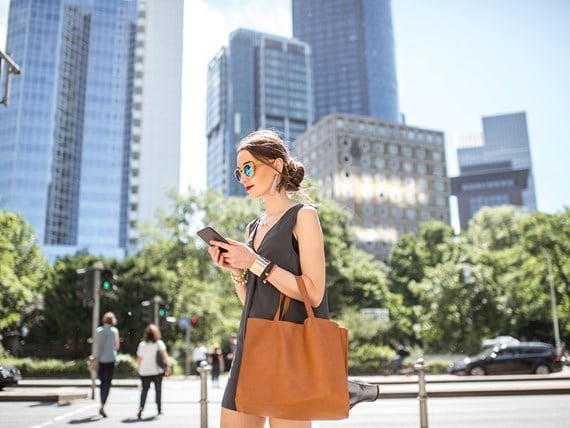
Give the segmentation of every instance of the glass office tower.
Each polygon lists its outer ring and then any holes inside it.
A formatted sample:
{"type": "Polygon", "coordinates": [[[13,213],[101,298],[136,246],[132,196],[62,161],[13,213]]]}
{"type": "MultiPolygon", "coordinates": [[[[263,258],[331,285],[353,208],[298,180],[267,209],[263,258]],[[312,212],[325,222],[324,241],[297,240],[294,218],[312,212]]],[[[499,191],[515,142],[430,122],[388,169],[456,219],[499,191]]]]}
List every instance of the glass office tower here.
{"type": "Polygon", "coordinates": [[[12,80],[10,106],[0,109],[0,208],[20,213],[32,225],[47,256],[82,250],[111,257],[122,257],[127,237],[127,221],[133,68],[137,10],[137,0],[53,0],[47,1],[11,0],[7,40],[7,50],[22,68],[22,74],[12,80]]]}
{"type": "Polygon", "coordinates": [[[395,122],[400,121],[391,8],[391,0],[292,0],[293,36],[306,42],[311,46],[314,83],[315,115],[317,120],[333,112],[338,112],[370,117],[395,122]]]}
{"type": "Polygon", "coordinates": [[[530,211],[537,210],[526,116],[525,112],[483,117],[483,134],[478,138],[461,138],[458,142],[457,155],[461,175],[451,180],[455,183],[453,192],[458,196],[460,217],[462,229],[467,227],[468,220],[483,206],[494,206],[506,204],[521,206],[530,211]]]}
{"type": "Polygon", "coordinates": [[[308,129],[313,120],[310,61],[310,49],[307,44],[298,40],[256,32],[244,29],[238,29],[230,34],[228,46],[221,49],[209,63],[207,83],[207,108],[206,129],[208,142],[207,157],[208,161],[207,186],[228,195],[241,195],[245,194],[242,186],[234,180],[233,174],[236,164],[236,147],[240,139],[256,129],[265,128],[272,128],[279,132],[286,142],[291,142],[308,129]]]}

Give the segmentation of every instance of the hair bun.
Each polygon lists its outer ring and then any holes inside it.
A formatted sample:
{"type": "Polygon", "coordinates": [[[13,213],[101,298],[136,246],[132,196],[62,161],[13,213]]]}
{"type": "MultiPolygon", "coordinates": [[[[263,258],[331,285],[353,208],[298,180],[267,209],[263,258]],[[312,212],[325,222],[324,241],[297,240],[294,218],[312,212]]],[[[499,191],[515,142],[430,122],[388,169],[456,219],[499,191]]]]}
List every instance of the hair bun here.
{"type": "Polygon", "coordinates": [[[286,191],[298,191],[304,178],[305,170],[303,164],[291,158],[288,166],[289,170],[289,182],[286,187],[286,191]]]}

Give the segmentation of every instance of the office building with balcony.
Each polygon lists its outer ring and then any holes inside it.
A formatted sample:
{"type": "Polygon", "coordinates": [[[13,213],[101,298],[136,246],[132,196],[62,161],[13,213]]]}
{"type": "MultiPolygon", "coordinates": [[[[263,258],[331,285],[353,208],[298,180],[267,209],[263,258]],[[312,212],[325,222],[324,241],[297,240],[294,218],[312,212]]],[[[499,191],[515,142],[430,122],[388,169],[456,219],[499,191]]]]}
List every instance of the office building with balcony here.
{"type": "Polygon", "coordinates": [[[433,219],[449,224],[450,220],[449,209],[450,183],[447,177],[443,132],[430,130],[367,117],[333,113],[320,120],[294,142],[296,156],[306,166],[306,176],[314,181],[323,196],[335,200],[352,213],[358,246],[383,261],[388,261],[390,249],[402,234],[418,232],[420,223],[433,219]]]}
{"type": "Polygon", "coordinates": [[[519,206],[524,210],[531,211],[536,210],[536,199],[533,178],[529,139],[525,112],[483,117],[483,133],[458,136],[456,142],[460,175],[452,178],[452,194],[457,197],[461,230],[466,230],[469,221],[482,207],[489,206],[510,205],[519,206]]]}
{"type": "Polygon", "coordinates": [[[312,91],[312,82],[310,64],[310,49],[307,44],[298,40],[242,29],[230,33],[228,45],[221,48],[208,65],[207,84],[207,115],[206,119],[207,149],[207,186],[229,196],[245,194],[242,186],[234,180],[233,174],[236,164],[236,147],[240,140],[252,131],[262,128],[271,128],[277,131],[288,144],[308,129],[313,120],[312,91]]]}
{"type": "Polygon", "coordinates": [[[396,122],[400,121],[393,24],[390,0],[292,0],[293,36],[308,43],[311,47],[314,84],[315,119],[317,120],[332,112],[339,112],[396,122]]]}
{"type": "MultiPolygon", "coordinates": [[[[168,1],[169,6],[179,5],[167,18],[154,11],[157,6],[152,2],[129,0],[110,0],[103,2],[80,0],[56,0],[45,2],[11,0],[8,25],[7,49],[22,68],[22,74],[12,79],[11,100],[9,107],[0,110],[0,208],[19,213],[31,224],[46,256],[51,259],[80,251],[107,257],[121,258],[125,255],[131,227],[162,203],[163,187],[177,186],[180,178],[165,174],[172,183],[167,186],[158,178],[161,188],[145,186],[151,175],[157,173],[155,146],[167,155],[159,168],[178,170],[179,158],[170,166],[180,141],[167,128],[180,120],[162,122],[167,138],[156,138],[156,126],[165,116],[152,117],[163,97],[152,84],[160,66],[161,72],[180,62],[171,55],[172,63],[153,64],[158,50],[178,49],[181,45],[181,1],[168,1]],[[171,45],[164,43],[166,37],[180,38],[171,45]],[[167,27],[172,30],[166,33],[152,25],[167,27]],[[162,33],[162,40],[152,39],[162,33]]],[[[165,106],[166,114],[181,114],[175,101],[165,106]]],[[[180,76],[178,72],[162,74],[161,78],[180,76]]]]}

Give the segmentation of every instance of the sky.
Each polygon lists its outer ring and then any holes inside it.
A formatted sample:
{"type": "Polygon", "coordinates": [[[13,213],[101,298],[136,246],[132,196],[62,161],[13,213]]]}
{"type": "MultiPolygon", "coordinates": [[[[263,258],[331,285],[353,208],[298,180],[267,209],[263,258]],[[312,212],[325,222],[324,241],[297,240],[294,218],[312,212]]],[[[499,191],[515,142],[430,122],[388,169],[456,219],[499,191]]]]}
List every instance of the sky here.
{"type": "MultiPolygon", "coordinates": [[[[458,175],[457,158],[453,142],[456,135],[482,132],[481,117],[526,111],[538,209],[547,213],[558,213],[570,205],[570,121],[570,0],[392,0],[392,6],[400,107],[408,125],[443,131],[445,135],[448,176],[458,175]]],[[[292,36],[290,0],[186,0],[184,14],[183,88],[182,104],[181,192],[190,187],[197,190],[205,189],[206,171],[205,107],[207,64],[222,46],[227,45],[229,33],[238,28],[246,28],[283,36],[292,36]]],[[[9,0],[0,0],[0,49],[4,50],[9,0]]]]}

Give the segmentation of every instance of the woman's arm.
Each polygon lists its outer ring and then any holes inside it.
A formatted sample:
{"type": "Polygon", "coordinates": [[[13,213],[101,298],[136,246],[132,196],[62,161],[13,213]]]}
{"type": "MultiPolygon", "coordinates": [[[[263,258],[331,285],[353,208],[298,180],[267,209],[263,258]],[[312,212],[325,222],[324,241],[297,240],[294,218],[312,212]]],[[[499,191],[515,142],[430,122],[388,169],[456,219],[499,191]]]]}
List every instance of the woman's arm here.
{"type": "MultiPolygon", "coordinates": [[[[302,276],[309,296],[310,304],[314,307],[319,306],[324,296],[325,286],[325,266],[324,243],[321,227],[317,211],[314,207],[308,206],[304,206],[298,213],[296,225],[293,232],[298,242],[302,276]]],[[[294,275],[290,272],[278,266],[276,266],[267,277],[267,280],[284,294],[296,300],[302,300],[302,296],[300,292],[294,275]]]]}
{"type": "Polygon", "coordinates": [[[120,346],[120,342],[118,330],[115,327],[114,332],[114,342],[115,350],[119,350],[120,346]]]}

